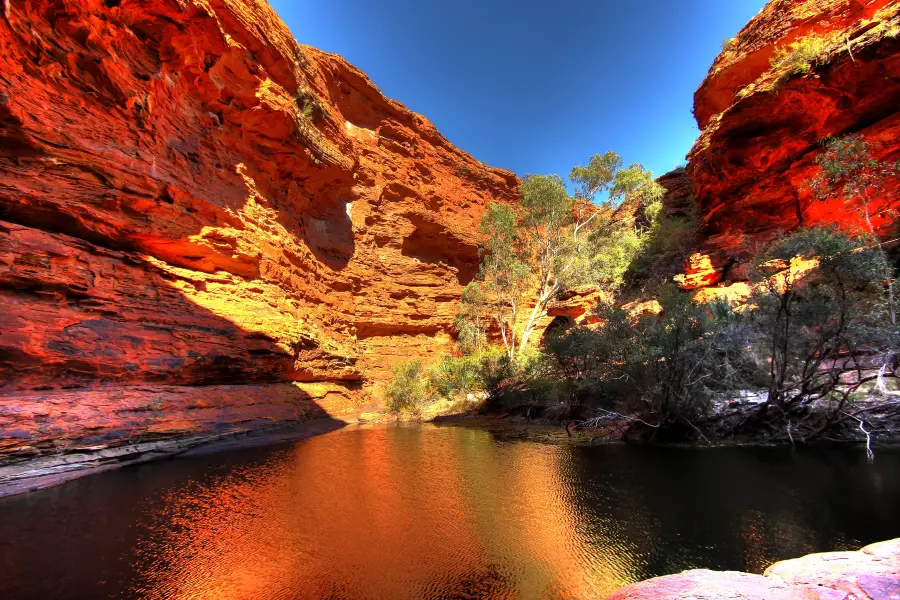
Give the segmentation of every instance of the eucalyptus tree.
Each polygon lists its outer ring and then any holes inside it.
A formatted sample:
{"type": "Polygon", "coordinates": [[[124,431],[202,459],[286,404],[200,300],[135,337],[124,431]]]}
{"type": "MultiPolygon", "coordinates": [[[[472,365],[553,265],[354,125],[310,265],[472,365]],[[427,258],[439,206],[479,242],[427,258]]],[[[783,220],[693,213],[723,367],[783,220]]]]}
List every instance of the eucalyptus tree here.
{"type": "Polygon", "coordinates": [[[498,332],[510,359],[520,356],[527,347],[536,328],[554,299],[562,292],[578,285],[600,283],[612,291],[638,250],[641,235],[659,215],[664,189],[655,182],[651,172],[638,163],[625,168],[620,157],[611,151],[591,157],[587,165],[574,167],[568,177],[576,192],[570,195],[565,180],[557,175],[527,175],[520,188],[521,200],[517,205],[489,203],[480,227],[483,257],[478,276],[465,290],[457,326],[460,332],[472,332],[477,320],[487,315],[498,332]]]}

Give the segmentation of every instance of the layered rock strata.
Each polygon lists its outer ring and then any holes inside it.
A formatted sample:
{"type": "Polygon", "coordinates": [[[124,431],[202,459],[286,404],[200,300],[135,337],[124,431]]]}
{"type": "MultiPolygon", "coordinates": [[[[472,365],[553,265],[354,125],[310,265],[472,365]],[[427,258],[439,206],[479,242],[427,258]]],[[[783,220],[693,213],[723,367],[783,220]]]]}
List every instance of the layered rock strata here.
{"type": "Polygon", "coordinates": [[[296,420],[319,412],[346,414],[357,408],[363,388],[383,377],[397,359],[440,352],[449,345],[458,296],[477,268],[476,227],[486,202],[514,200],[518,183],[514,174],[486,167],[442,138],[430,122],[382,95],[366,76],[339,57],[300,45],[263,0],[12,0],[0,25],[0,379],[0,455],[32,455],[64,448],[118,444],[142,435],[184,434],[296,420]]]}
{"type": "MultiPolygon", "coordinates": [[[[851,230],[868,230],[858,203],[841,200],[817,201],[807,186],[818,171],[815,160],[823,151],[823,142],[834,136],[857,135],[869,143],[875,160],[896,161],[900,153],[900,4],[887,0],[773,0],[733,39],[728,41],[695,96],[695,114],[702,133],[690,154],[688,167],[703,224],[701,252],[687,265],[686,288],[697,288],[724,280],[739,281],[747,277],[741,263],[761,245],[779,234],[805,226],[836,224],[851,230]],[[772,61],[777,52],[794,53],[800,47],[807,59],[798,70],[788,61],[772,61]]],[[[872,190],[870,208],[877,231],[887,240],[895,238],[895,210],[900,207],[900,179],[891,178],[878,190],[872,190]]]]}

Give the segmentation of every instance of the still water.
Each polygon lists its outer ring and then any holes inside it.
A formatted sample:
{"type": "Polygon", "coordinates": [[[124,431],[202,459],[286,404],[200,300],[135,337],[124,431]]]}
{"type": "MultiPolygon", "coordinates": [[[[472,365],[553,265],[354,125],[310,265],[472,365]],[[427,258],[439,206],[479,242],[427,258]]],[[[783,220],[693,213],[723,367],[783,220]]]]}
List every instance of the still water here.
{"type": "Polygon", "coordinates": [[[760,571],[773,561],[815,551],[851,548],[900,535],[900,452],[882,451],[872,466],[858,449],[723,448],[701,449],[618,446],[574,447],[504,439],[487,431],[452,427],[382,427],[348,429],[289,444],[175,459],[98,475],[0,502],[0,598],[149,598],[156,599],[433,598],[602,598],[625,583],[695,567],[760,571]]]}

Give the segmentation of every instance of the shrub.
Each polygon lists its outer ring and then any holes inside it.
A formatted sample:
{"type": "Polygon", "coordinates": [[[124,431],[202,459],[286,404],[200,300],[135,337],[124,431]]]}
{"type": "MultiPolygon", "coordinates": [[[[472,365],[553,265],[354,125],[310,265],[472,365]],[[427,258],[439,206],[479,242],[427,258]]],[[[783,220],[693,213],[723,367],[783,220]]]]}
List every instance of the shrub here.
{"type": "Polygon", "coordinates": [[[560,386],[561,379],[556,375],[547,356],[537,348],[528,348],[518,356],[512,358],[498,350],[483,355],[480,360],[481,377],[487,397],[484,407],[487,411],[496,410],[511,410],[530,405],[542,405],[563,402],[567,399],[560,386]]]}
{"type": "Polygon", "coordinates": [[[321,119],[325,116],[326,112],[321,105],[313,93],[308,89],[301,87],[298,91],[296,98],[296,103],[301,113],[308,121],[313,122],[321,119]]]}
{"type": "Polygon", "coordinates": [[[876,160],[873,155],[869,143],[856,135],[826,140],[825,151],[817,157],[816,162],[820,170],[818,175],[810,181],[809,186],[816,200],[829,200],[842,199],[846,202],[857,204],[857,210],[864,219],[872,242],[877,246],[881,261],[882,276],[887,285],[889,300],[888,307],[892,323],[897,324],[894,271],[889,255],[873,223],[870,204],[874,197],[889,181],[900,173],[900,162],[894,163],[876,160]]]}
{"type": "Polygon", "coordinates": [[[504,388],[514,376],[516,372],[514,359],[502,350],[492,348],[488,351],[479,356],[479,377],[490,401],[495,401],[503,395],[504,388]]]}
{"type": "Polygon", "coordinates": [[[724,305],[698,305],[686,294],[670,284],[662,288],[659,299],[663,309],[660,315],[649,314],[633,317],[620,307],[608,306],[597,309],[604,326],[597,329],[577,327],[548,338],[547,349],[559,364],[559,371],[567,380],[574,394],[583,400],[590,399],[601,407],[633,415],[653,427],[655,432],[681,429],[693,436],[695,419],[703,416],[713,395],[729,387],[741,388],[742,367],[746,336],[740,318],[724,305]]]}
{"type": "Polygon", "coordinates": [[[481,363],[479,355],[467,355],[459,357],[445,357],[429,370],[429,384],[436,394],[446,399],[451,400],[460,395],[465,395],[482,388],[481,373],[481,363]]]}
{"type": "Polygon", "coordinates": [[[900,24],[889,22],[880,22],[873,31],[878,36],[890,38],[896,38],[900,33],[900,24]]]}
{"type": "Polygon", "coordinates": [[[885,288],[884,260],[878,248],[864,236],[849,236],[834,228],[802,230],[774,241],[754,259],[753,279],[757,290],[742,311],[734,311],[725,303],[698,304],[671,284],[661,286],[658,297],[662,313],[635,316],[615,305],[597,307],[601,327],[576,325],[546,332],[544,353],[529,351],[514,359],[501,351],[479,357],[480,378],[489,395],[485,408],[504,409],[538,405],[553,407],[557,416],[573,414],[572,408],[584,404],[626,415],[652,435],[673,438],[748,433],[810,440],[850,419],[861,422],[869,408],[852,407],[864,386],[897,377],[900,330],[890,322],[890,304],[885,288]],[[767,401],[726,422],[711,412],[715,398],[761,388],[769,391],[767,401]]]}
{"type": "Polygon", "coordinates": [[[692,198],[682,214],[667,215],[663,211],[652,222],[641,249],[632,259],[625,274],[625,280],[631,289],[641,288],[644,294],[658,292],[661,283],[670,280],[676,275],[681,273],[684,262],[696,249],[698,239],[699,225],[695,203],[692,198]]]}
{"type": "Polygon", "coordinates": [[[898,342],[896,329],[890,325],[889,308],[881,280],[883,261],[878,249],[869,247],[865,238],[846,235],[835,228],[805,229],[771,244],[756,258],[755,278],[760,282],[760,291],[753,300],[756,307],[751,316],[754,326],[754,344],[765,354],[768,365],[768,403],[787,416],[817,400],[827,398],[850,382],[848,377],[859,378],[861,356],[892,352],[898,342]]]}
{"type": "Polygon", "coordinates": [[[787,48],[778,48],[770,60],[770,66],[776,70],[786,69],[792,74],[807,74],[815,64],[823,62],[832,46],[831,42],[826,38],[815,35],[809,35],[789,44],[787,48]]]}
{"type": "Polygon", "coordinates": [[[388,404],[388,408],[391,412],[398,413],[402,411],[414,411],[419,410],[430,401],[432,394],[429,384],[429,380],[424,371],[422,361],[414,360],[396,365],[393,370],[393,378],[386,386],[385,393],[388,404]]]}

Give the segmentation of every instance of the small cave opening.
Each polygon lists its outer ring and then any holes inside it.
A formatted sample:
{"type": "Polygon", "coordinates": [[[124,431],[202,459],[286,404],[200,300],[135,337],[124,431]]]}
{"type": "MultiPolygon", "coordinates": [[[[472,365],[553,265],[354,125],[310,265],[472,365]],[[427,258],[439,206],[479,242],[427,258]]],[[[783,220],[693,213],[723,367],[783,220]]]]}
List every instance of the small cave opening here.
{"type": "Polygon", "coordinates": [[[317,260],[334,270],[340,270],[347,266],[355,252],[355,242],[352,222],[350,217],[352,201],[341,196],[330,199],[317,199],[303,216],[302,221],[305,242],[317,260]]]}
{"type": "Polygon", "coordinates": [[[560,315],[553,318],[553,319],[544,331],[541,340],[541,345],[543,346],[550,336],[564,332],[574,325],[574,321],[569,317],[560,315]]]}

